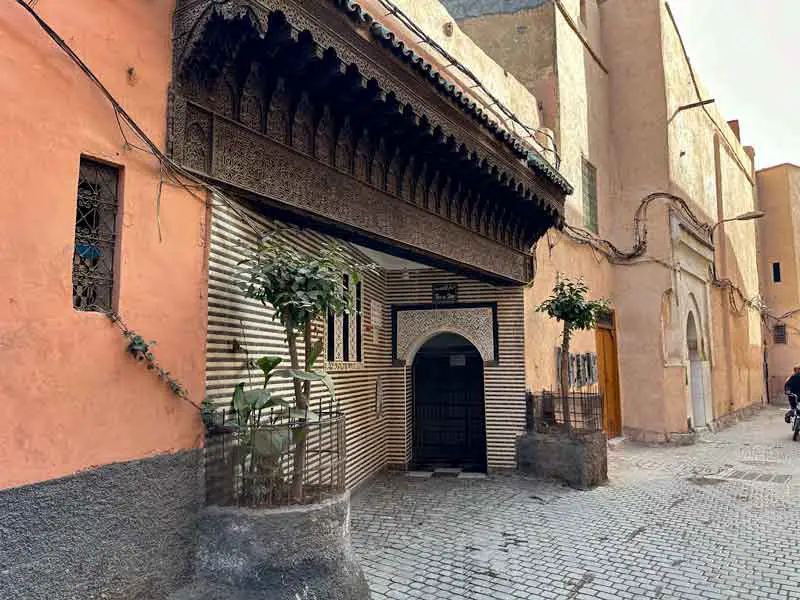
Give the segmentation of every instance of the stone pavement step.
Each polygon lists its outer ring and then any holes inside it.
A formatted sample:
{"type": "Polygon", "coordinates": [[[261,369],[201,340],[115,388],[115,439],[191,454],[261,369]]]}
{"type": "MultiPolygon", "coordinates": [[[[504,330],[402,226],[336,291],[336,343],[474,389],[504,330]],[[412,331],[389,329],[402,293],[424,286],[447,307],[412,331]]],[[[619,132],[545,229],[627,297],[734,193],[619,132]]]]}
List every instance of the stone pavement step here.
{"type": "Polygon", "coordinates": [[[433,471],[407,471],[405,474],[406,477],[412,478],[416,478],[427,479],[433,476],[433,471]]]}
{"type": "Polygon", "coordinates": [[[610,438],[608,441],[608,448],[611,450],[619,450],[624,447],[625,439],[623,435],[618,437],[610,438]]]}

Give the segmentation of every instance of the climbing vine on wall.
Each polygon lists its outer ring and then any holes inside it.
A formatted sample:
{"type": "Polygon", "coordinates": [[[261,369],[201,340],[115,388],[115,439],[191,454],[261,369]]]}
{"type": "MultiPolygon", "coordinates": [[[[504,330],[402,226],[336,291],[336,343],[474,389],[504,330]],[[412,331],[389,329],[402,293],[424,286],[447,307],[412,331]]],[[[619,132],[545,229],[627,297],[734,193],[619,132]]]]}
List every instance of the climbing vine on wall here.
{"type": "Polygon", "coordinates": [[[187,389],[168,371],[159,364],[152,348],[157,344],[154,340],[146,341],[144,337],[128,327],[119,315],[114,312],[108,312],[107,315],[111,322],[119,328],[127,343],[126,351],[138,362],[144,363],[147,369],[152,372],[167,385],[174,395],[202,411],[203,407],[195,403],[190,397],[187,389]]]}

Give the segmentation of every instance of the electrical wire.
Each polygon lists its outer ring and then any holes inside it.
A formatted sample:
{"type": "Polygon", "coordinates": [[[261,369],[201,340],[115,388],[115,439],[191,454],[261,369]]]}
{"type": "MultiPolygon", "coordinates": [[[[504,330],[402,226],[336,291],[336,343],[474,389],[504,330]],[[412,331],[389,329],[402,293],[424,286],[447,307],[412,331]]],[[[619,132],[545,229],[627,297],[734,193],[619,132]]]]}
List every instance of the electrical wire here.
{"type": "Polygon", "coordinates": [[[491,103],[487,105],[478,96],[477,98],[484,106],[488,110],[495,107],[508,119],[522,128],[539,148],[542,153],[552,153],[554,158],[554,165],[556,169],[560,168],[561,159],[553,132],[546,129],[533,127],[523,122],[512,110],[507,107],[493,94],[489,90],[475,74],[431,37],[391,0],[377,0],[388,11],[386,16],[392,15],[411,32],[422,40],[425,44],[429,46],[473,83],[470,89],[480,89],[489,99],[491,103]],[[543,146],[534,138],[537,134],[546,136],[552,145],[552,150],[543,146]]]}
{"type": "MultiPolygon", "coordinates": [[[[568,238],[579,244],[587,245],[603,254],[611,264],[622,265],[633,265],[647,262],[659,264],[674,271],[676,265],[658,257],[647,256],[647,210],[654,200],[664,200],[685,215],[698,229],[707,233],[710,238],[711,225],[699,219],[690,208],[685,200],[678,196],[663,192],[656,192],[645,197],[641,202],[634,216],[634,228],[632,249],[625,251],[621,250],[610,241],[602,238],[585,229],[567,224],[563,228],[568,238]]],[[[758,295],[750,299],[741,288],[728,278],[719,279],[713,272],[711,284],[726,292],[730,312],[740,316],[747,308],[759,313],[763,323],[769,328],[769,321],[781,323],[800,312],[800,308],[791,310],[781,315],[774,314],[758,295]]],[[[548,244],[551,251],[556,244],[550,242],[548,237],[548,244]]]]}
{"type": "MultiPolygon", "coordinates": [[[[210,201],[198,194],[194,189],[200,189],[211,193],[211,203],[216,198],[222,201],[249,227],[260,237],[266,233],[218,187],[195,175],[168,157],[135,121],[94,73],[60,35],[47,24],[34,9],[34,5],[21,0],[15,0],[29,14],[51,39],[80,69],[101,92],[112,106],[119,129],[126,146],[152,155],[159,160],[162,177],[181,187],[194,197],[206,203],[210,201]],[[126,135],[123,124],[128,127],[145,146],[144,148],[131,144],[126,135]]],[[[614,264],[635,264],[643,262],[640,258],[645,257],[647,262],[655,262],[674,269],[666,260],[645,256],[647,249],[647,210],[654,200],[667,200],[684,213],[698,229],[711,233],[710,225],[696,217],[684,199],[676,195],[664,192],[654,192],[642,200],[634,216],[634,229],[632,250],[622,251],[609,241],[598,237],[586,230],[567,224],[564,229],[568,236],[578,243],[589,245],[603,254],[614,264]]],[[[788,312],[781,316],[773,315],[761,301],[748,298],[741,289],[728,279],[715,279],[712,283],[718,287],[729,290],[729,303],[732,310],[737,311],[736,297],[743,305],[758,311],[764,319],[769,318],[780,322],[800,312],[800,308],[788,312]]],[[[479,80],[413,23],[401,10],[388,0],[379,0],[384,6],[393,9],[389,12],[402,20],[408,20],[410,29],[425,40],[485,90],[479,80]]],[[[508,115],[530,132],[530,127],[520,122],[509,110],[508,115]]],[[[548,245],[551,252],[554,246],[548,239],[548,245]]],[[[494,100],[493,95],[486,93],[494,100]]]]}

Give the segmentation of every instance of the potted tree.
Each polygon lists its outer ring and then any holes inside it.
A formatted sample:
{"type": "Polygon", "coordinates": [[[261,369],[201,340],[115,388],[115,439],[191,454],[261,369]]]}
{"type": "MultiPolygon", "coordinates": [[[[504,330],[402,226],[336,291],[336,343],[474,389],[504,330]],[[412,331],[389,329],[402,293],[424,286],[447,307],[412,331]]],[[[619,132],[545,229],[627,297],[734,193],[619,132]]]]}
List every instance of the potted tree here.
{"type": "MultiPolygon", "coordinates": [[[[322,339],[314,340],[315,325],[328,316],[355,310],[354,298],[343,286],[345,276],[356,283],[361,275],[376,266],[358,263],[345,247],[329,242],[313,253],[302,250],[282,230],[265,235],[255,249],[247,252],[239,265],[237,280],[245,296],[260,301],[284,327],[290,367],[281,369],[281,358],[266,356],[252,363],[263,372],[263,385],[247,390],[244,381],[235,387],[230,406],[222,420],[216,414],[207,414],[208,424],[236,437],[232,453],[224,466],[230,476],[216,481],[230,486],[222,496],[224,506],[208,506],[200,522],[198,546],[196,597],[248,597],[261,592],[277,600],[305,598],[320,600],[369,599],[368,587],[351,551],[349,537],[349,495],[344,491],[343,466],[337,480],[334,472],[326,493],[319,493],[320,481],[316,481],[315,493],[307,493],[309,474],[306,468],[308,442],[318,427],[341,423],[340,439],[343,443],[343,416],[337,413],[334,382],[328,374],[314,367],[323,350],[322,339]],[[280,377],[292,379],[293,399],[282,398],[272,392],[270,384],[280,377]],[[315,383],[325,400],[312,404],[312,391],[315,383]]],[[[318,435],[314,440],[317,448],[329,437],[318,435]]]]}
{"type": "Polygon", "coordinates": [[[539,476],[560,478],[576,487],[585,488],[607,481],[607,439],[598,422],[588,429],[584,424],[576,429],[570,403],[569,362],[571,340],[575,331],[593,329],[600,315],[609,310],[609,303],[605,300],[594,300],[587,298],[589,289],[582,279],[571,280],[558,273],[552,294],[535,309],[562,323],[560,351],[559,390],[561,417],[555,428],[542,429],[537,428],[521,438],[518,444],[518,464],[521,470],[531,472],[539,476]]]}
{"type": "Polygon", "coordinates": [[[588,330],[594,328],[600,315],[609,310],[609,303],[605,300],[588,300],[587,296],[589,289],[582,279],[574,281],[564,277],[558,273],[552,294],[536,308],[537,312],[545,313],[563,324],[562,329],[560,352],[559,386],[564,426],[568,431],[572,429],[572,423],[569,402],[569,354],[571,340],[574,332],[580,330],[588,330]]]}

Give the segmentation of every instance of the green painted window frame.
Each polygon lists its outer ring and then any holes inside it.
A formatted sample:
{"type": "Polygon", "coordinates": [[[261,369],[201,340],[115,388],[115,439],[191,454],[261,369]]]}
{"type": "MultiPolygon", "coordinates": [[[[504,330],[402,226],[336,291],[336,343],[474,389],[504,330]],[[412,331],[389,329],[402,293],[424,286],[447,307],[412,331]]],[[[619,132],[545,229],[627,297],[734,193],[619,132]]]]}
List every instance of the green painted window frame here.
{"type": "Polygon", "coordinates": [[[599,233],[598,214],[598,200],[597,177],[597,168],[585,158],[582,158],[582,177],[583,199],[583,222],[586,229],[596,234],[599,233]]]}

